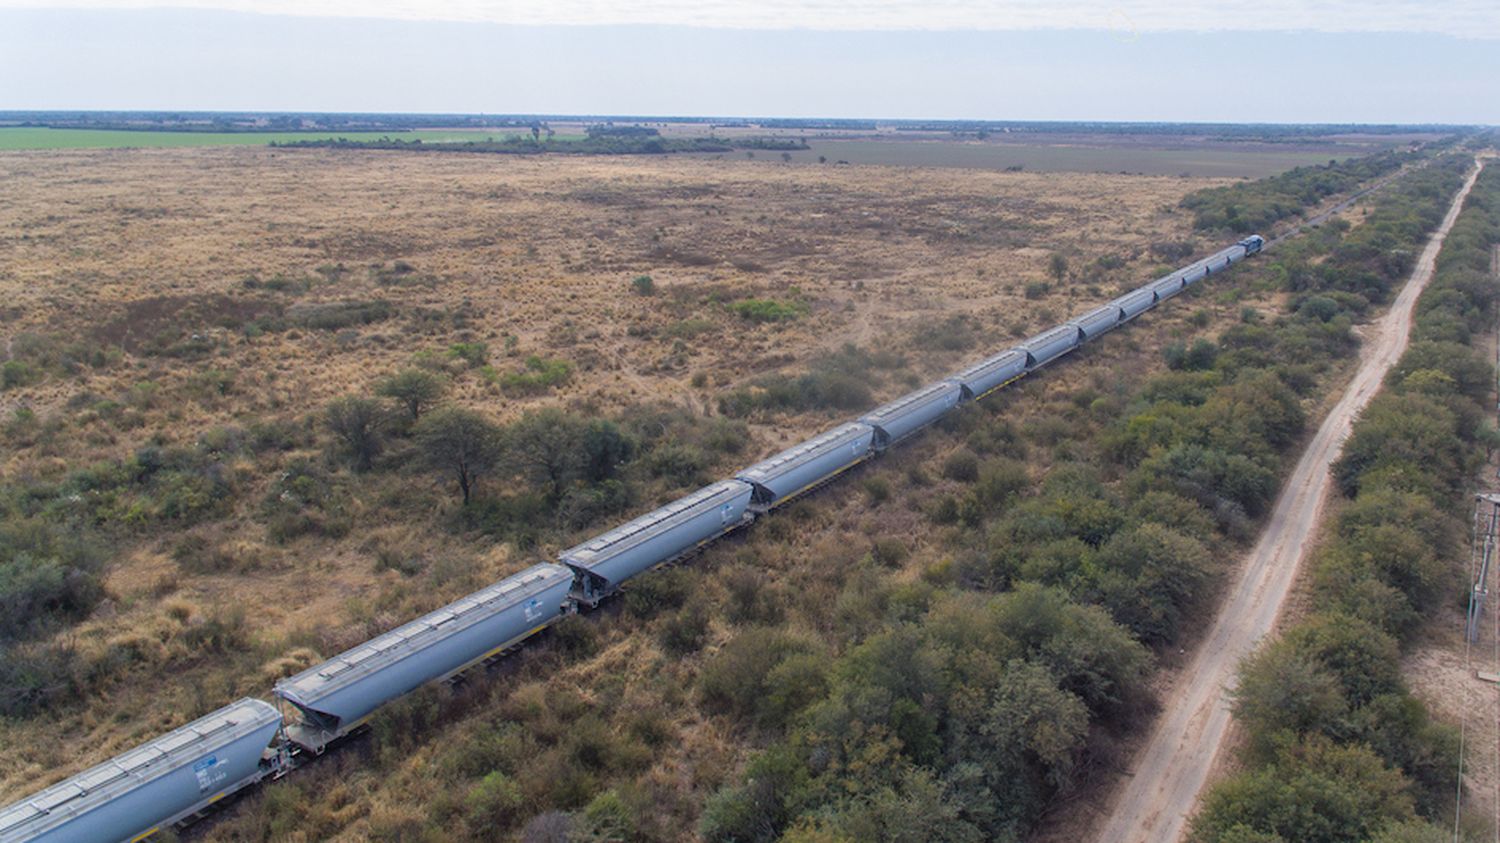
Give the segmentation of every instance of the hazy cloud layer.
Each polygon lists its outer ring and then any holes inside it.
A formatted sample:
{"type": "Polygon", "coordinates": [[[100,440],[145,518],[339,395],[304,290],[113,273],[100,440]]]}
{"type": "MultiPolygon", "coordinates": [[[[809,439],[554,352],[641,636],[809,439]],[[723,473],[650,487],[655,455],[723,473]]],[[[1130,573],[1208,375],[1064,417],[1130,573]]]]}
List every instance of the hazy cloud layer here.
{"type": "Polygon", "coordinates": [[[261,15],[219,11],[0,11],[0,108],[206,109],[1033,119],[1500,123],[1500,52],[1492,41],[1407,33],[1121,33],[1101,31],[829,31],[647,26],[522,26],[502,24],[261,15]]]}
{"type": "Polygon", "coordinates": [[[1439,33],[1464,38],[1500,38],[1500,4],[1492,0],[1226,0],[1209,3],[1186,3],[1151,0],[773,0],[419,0],[86,0],[45,4],[36,0],[0,0],[0,8],[79,8],[112,9],[174,8],[223,10],[320,17],[353,17],[540,25],[596,25],[641,24],[755,29],[876,30],[976,30],[1101,29],[1126,33],[1201,31],[1282,31],[1439,33]]]}

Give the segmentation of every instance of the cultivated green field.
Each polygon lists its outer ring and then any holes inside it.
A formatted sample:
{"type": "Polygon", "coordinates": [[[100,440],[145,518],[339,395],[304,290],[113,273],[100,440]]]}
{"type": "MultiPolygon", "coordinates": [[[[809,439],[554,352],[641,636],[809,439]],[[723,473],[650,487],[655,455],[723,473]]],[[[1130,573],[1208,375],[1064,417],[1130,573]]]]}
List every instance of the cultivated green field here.
{"type": "MultiPolygon", "coordinates": [[[[450,142],[481,141],[491,138],[498,140],[517,132],[491,132],[448,130],[393,132],[310,131],[304,132],[192,132],[38,128],[34,127],[0,128],[0,150],[104,148],[128,148],[245,145],[264,145],[274,142],[329,139],[342,137],[361,140],[377,139],[383,136],[396,137],[407,141],[419,139],[424,142],[450,142]]],[[[583,137],[558,134],[557,140],[574,140],[583,137]]]]}
{"type": "MultiPolygon", "coordinates": [[[[1074,172],[1141,173],[1149,175],[1175,175],[1185,173],[1193,176],[1262,178],[1298,166],[1340,159],[1372,151],[1368,148],[1334,145],[1323,148],[1293,150],[1241,149],[1219,145],[1182,149],[1041,145],[980,142],[878,140],[810,140],[811,149],[789,153],[793,161],[814,162],[822,155],[828,163],[843,161],[855,164],[946,167],[1002,170],[1011,167],[1044,172],[1074,172]]],[[[758,151],[755,157],[776,160],[780,153],[758,151]]]]}

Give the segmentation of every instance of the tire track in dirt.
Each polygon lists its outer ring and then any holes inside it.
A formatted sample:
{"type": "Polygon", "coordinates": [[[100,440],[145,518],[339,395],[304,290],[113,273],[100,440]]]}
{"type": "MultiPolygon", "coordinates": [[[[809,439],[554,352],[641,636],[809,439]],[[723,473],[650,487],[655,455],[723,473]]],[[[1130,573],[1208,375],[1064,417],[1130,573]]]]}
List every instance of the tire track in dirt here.
{"type": "Polygon", "coordinates": [[[1164,843],[1180,840],[1230,723],[1229,696],[1238,663],[1273,627],[1299,570],[1309,540],[1315,536],[1330,486],[1329,470],[1350,430],[1352,422],[1379,389],[1387,372],[1406,348],[1415,302],[1433,274],[1435,258],[1483,164],[1478,164],[1454,198],[1442,222],[1430,238],[1408,280],[1387,312],[1365,337],[1358,369],[1341,399],[1324,420],[1294,468],[1257,543],[1233,581],[1211,629],[1163,706],[1150,740],[1138,755],[1132,775],[1123,785],[1096,839],[1110,843],[1164,843]]]}

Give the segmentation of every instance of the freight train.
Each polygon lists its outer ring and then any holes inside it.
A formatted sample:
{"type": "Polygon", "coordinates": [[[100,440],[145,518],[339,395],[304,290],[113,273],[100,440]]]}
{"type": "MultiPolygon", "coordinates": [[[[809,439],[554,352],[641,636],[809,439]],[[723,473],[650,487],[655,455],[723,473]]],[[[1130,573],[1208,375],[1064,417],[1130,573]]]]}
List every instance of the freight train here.
{"type": "Polygon", "coordinates": [[[785,450],[722,480],[561,552],[556,561],[536,565],[276,683],[272,693],[289,711],[255,698],[243,699],[0,810],[0,841],[134,841],[195,816],[228,795],[269,778],[276,778],[360,727],[378,708],[425,684],[447,678],[516,646],[566,615],[595,607],[637,575],[682,557],[823,484],[935,422],[962,404],[980,399],[1128,321],[1205,278],[1262,249],[1264,241],[1258,234],[1173,272],[986,359],[785,450]]]}

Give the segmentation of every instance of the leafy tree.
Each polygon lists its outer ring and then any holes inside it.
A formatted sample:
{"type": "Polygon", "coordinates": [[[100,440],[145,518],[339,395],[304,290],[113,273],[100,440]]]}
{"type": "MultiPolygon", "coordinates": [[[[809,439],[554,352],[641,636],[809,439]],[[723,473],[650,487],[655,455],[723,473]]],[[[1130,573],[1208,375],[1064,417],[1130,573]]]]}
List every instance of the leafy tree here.
{"type": "Polygon", "coordinates": [[[424,409],[429,408],[441,399],[448,386],[446,379],[435,373],[417,368],[407,368],[392,375],[377,385],[377,394],[394,399],[404,406],[411,415],[412,422],[418,421],[424,409]]]}
{"type": "Polygon", "coordinates": [[[1048,263],[1048,271],[1055,281],[1060,283],[1066,279],[1069,268],[1069,263],[1065,255],[1055,252],[1050,255],[1048,263]]]}
{"type": "Polygon", "coordinates": [[[999,630],[1022,647],[1028,659],[1047,666],[1062,688],[1079,695],[1095,714],[1122,703],[1131,692],[1137,690],[1150,658],[1146,650],[1100,608],[1072,603],[1061,590],[1022,583],[1013,591],[996,599],[994,613],[999,630]]]}
{"type": "Polygon", "coordinates": [[[370,399],[352,396],[346,396],[334,400],[326,408],[325,417],[328,427],[343,444],[358,471],[367,471],[373,466],[373,458],[381,452],[385,417],[378,403],[370,399]]]}
{"type": "Polygon", "coordinates": [[[1338,735],[1347,728],[1349,713],[1339,682],[1320,662],[1283,640],[1260,649],[1240,665],[1238,683],[1233,693],[1235,718],[1247,729],[1253,749],[1268,758],[1286,741],[1311,734],[1338,735]]]}
{"type": "Polygon", "coordinates": [[[634,454],[634,444],[614,423],[603,420],[587,420],[555,408],[548,408],[526,414],[507,429],[505,436],[506,457],[511,466],[530,481],[547,489],[549,499],[555,502],[561,499],[568,486],[578,480],[598,482],[610,479],[617,473],[619,466],[634,454]]]}
{"type": "Polygon", "coordinates": [[[1162,525],[1147,523],[1115,535],[1102,546],[1091,570],[1089,590],[1119,623],[1130,629],[1141,640],[1151,643],[1171,641],[1175,638],[1184,608],[1206,583],[1213,569],[1209,552],[1200,542],[1162,525]]]}
{"type": "Polygon", "coordinates": [[[1194,843],[1212,843],[1264,839],[1245,835],[1252,831],[1302,843],[1358,843],[1394,825],[1415,819],[1412,800],[1400,773],[1385,766],[1373,752],[1362,746],[1338,746],[1321,738],[1290,748],[1273,764],[1235,776],[1210,792],[1191,830],[1194,843]]]}
{"type": "Polygon", "coordinates": [[[771,843],[800,811],[808,796],[809,776],[807,766],[797,753],[788,747],[778,746],[761,753],[746,766],[743,784],[722,790],[710,797],[704,808],[700,828],[703,838],[714,843],[771,843]]]}
{"type": "Polygon", "coordinates": [[[480,413],[462,408],[442,407],[429,413],[417,423],[414,434],[421,459],[429,469],[450,474],[457,479],[465,506],[470,503],[473,488],[479,477],[493,470],[501,454],[500,429],[480,413]]]}

